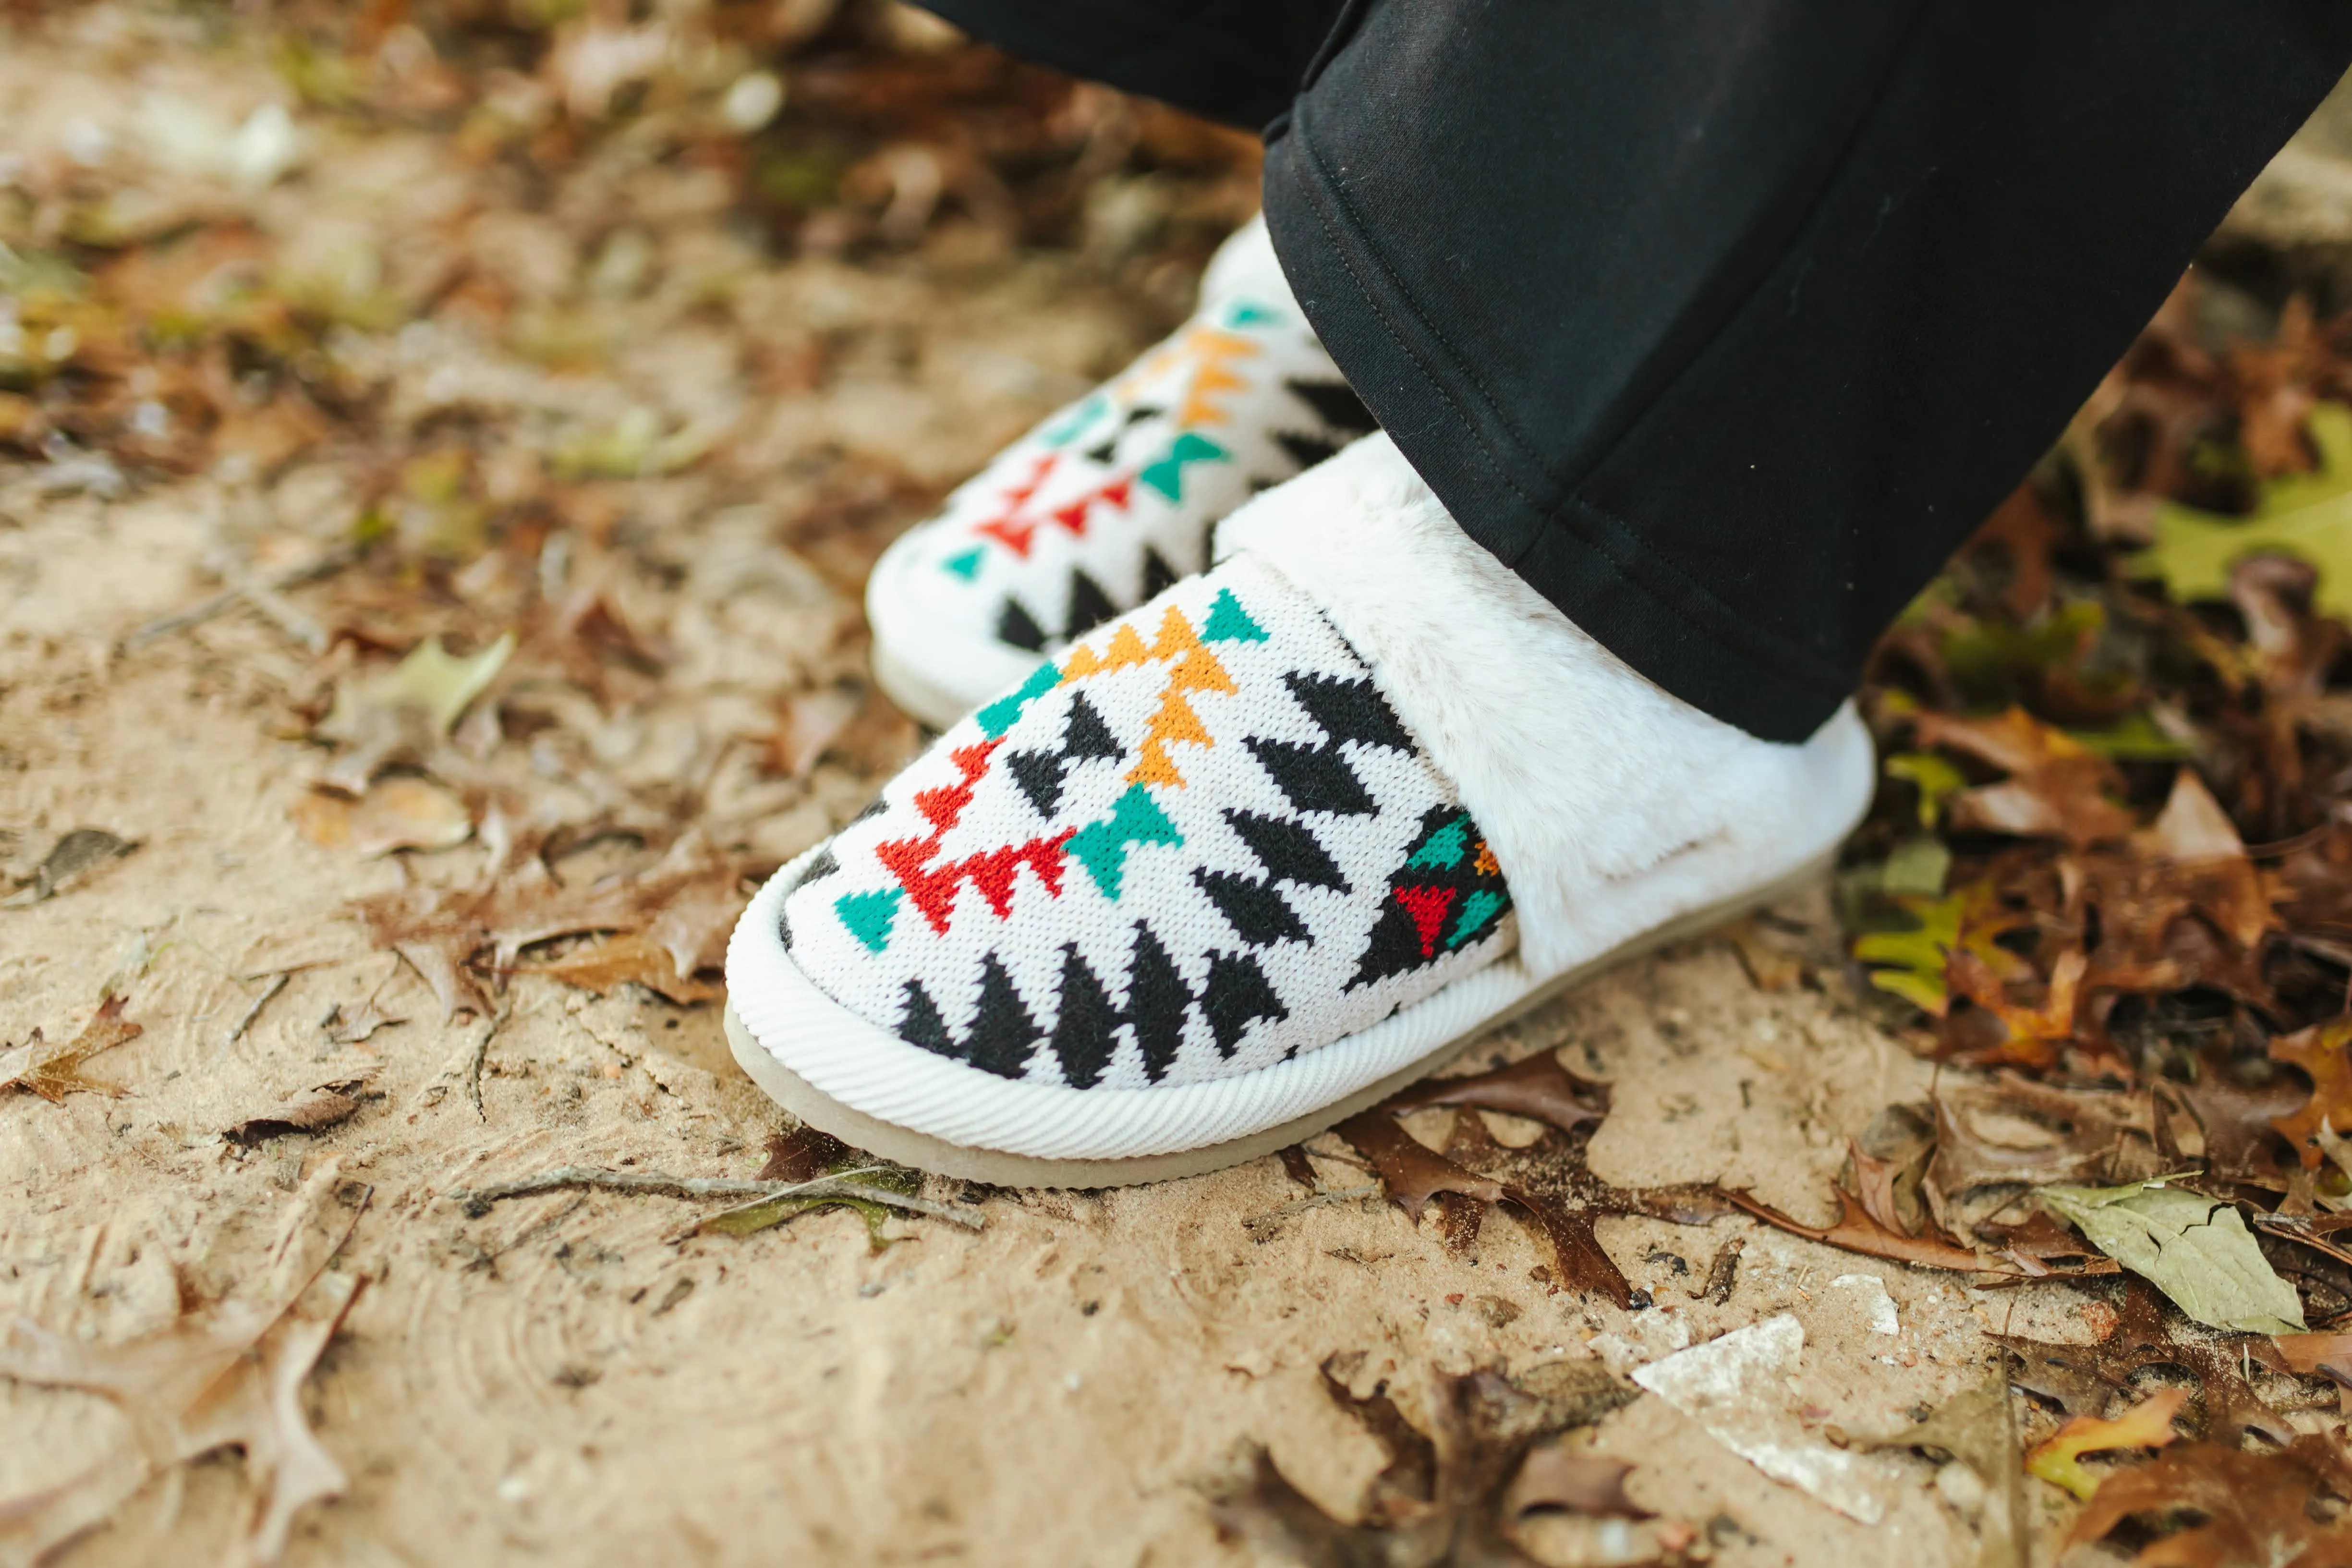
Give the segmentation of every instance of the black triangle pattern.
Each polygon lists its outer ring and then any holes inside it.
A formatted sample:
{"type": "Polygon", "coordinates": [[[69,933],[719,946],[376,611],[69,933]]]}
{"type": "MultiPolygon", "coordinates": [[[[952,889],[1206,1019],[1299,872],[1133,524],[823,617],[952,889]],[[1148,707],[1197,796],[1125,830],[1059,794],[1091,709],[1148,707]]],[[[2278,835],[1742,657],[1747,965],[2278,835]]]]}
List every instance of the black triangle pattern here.
{"type": "Polygon", "coordinates": [[[1114,617],[1120,611],[1100,584],[1085,571],[1074,569],[1071,576],[1065,637],[1076,637],[1114,617]]]}
{"type": "Polygon", "coordinates": [[[1313,381],[1291,379],[1285,382],[1286,389],[1314,411],[1318,419],[1327,429],[1342,433],[1349,439],[1366,436],[1380,428],[1378,420],[1344,380],[1313,381]]]}
{"type": "Polygon", "coordinates": [[[1009,974],[993,953],[983,955],[979,1005],[961,1054],[972,1066],[1009,1079],[1022,1077],[1041,1032],[1031,1016],[1009,974]]]}
{"type": "Polygon", "coordinates": [[[1244,942],[1260,947],[1285,941],[1312,941],[1309,931],[1275,884],[1284,881],[1346,893],[1350,889],[1338,865],[1303,823],[1229,807],[1224,817],[1261,862],[1264,874],[1255,879],[1229,872],[1195,869],[1195,880],[1244,942]]]}
{"type": "Polygon", "coordinates": [[[1065,947],[1065,960],[1059,985],[1059,1014],[1050,1043],[1067,1082],[1079,1089],[1094,1087],[1109,1066],[1117,1047],[1117,1033],[1125,1017],[1072,942],[1065,947]]]}
{"type": "Polygon", "coordinates": [[[1000,614],[996,633],[998,638],[1008,645],[1034,652],[1043,650],[1047,636],[1026,610],[1015,600],[1007,598],[1000,614]]]}
{"type": "Polygon", "coordinates": [[[1096,759],[1118,759],[1124,753],[1102,718],[1082,691],[1074,692],[1066,716],[1061,748],[1056,752],[1034,751],[1012,753],[1006,763],[1015,781],[1039,814],[1050,819],[1058,810],[1067,770],[1080,762],[1096,759]]]}
{"type": "Polygon", "coordinates": [[[1165,413],[1165,408],[1148,405],[1138,405],[1128,412],[1119,426],[1096,447],[1085,450],[1081,455],[1097,465],[1108,466],[1116,460],[1118,443],[1127,431],[1138,424],[1165,413]]]}
{"type": "Polygon", "coordinates": [[[793,944],[793,936],[784,907],[792,895],[810,884],[839,870],[840,863],[829,843],[800,870],[786,889],[778,905],[778,932],[782,946],[789,952],[793,944]]]}
{"type": "Polygon", "coordinates": [[[1244,742],[1297,810],[1362,816],[1374,814],[1376,805],[1340,751],[1349,742],[1411,752],[1412,742],[1368,675],[1355,679],[1290,672],[1283,678],[1292,695],[1327,734],[1323,743],[1309,744],[1250,736],[1244,742]]]}
{"type": "Polygon", "coordinates": [[[1147,546],[1144,554],[1139,602],[1151,599],[1179,581],[1179,575],[1156,549],[1147,546]]]}
{"type": "Polygon", "coordinates": [[[992,952],[983,956],[979,1001],[971,1028],[961,1043],[953,1037],[939,1007],[919,980],[908,979],[904,984],[901,1017],[897,1031],[901,1039],[1003,1078],[1017,1079],[1023,1076],[1041,1034],[1001,961],[992,952]]]}
{"type": "Polygon", "coordinates": [[[1300,470],[1310,468],[1336,455],[1340,448],[1340,443],[1324,437],[1288,431],[1276,431],[1275,439],[1300,470]]]}
{"type": "Polygon", "coordinates": [[[1244,942],[1259,948],[1286,941],[1312,940],[1307,928],[1270,881],[1196,868],[1194,879],[1244,942]]]}
{"type": "Polygon", "coordinates": [[[1279,1022],[1288,1017],[1288,1011],[1270,984],[1255,954],[1229,954],[1213,951],[1209,955],[1209,970],[1201,1002],[1220,1054],[1231,1058],[1237,1044],[1254,1025],[1262,1021],[1279,1022]]]}
{"type": "Polygon", "coordinates": [[[1050,1036],[1038,1026],[998,957],[983,954],[977,1005],[971,1028],[957,1040],[932,998],[918,980],[906,981],[898,1035],[908,1042],[1008,1079],[1022,1078],[1041,1042],[1052,1049],[1068,1083],[1082,1089],[1097,1084],[1116,1056],[1119,1030],[1132,1027],[1148,1078],[1156,1082],[1164,1078],[1181,1049],[1186,1020],[1197,1003],[1202,1005],[1221,1050],[1230,1055],[1234,1045],[1255,1019],[1286,1017],[1286,1010],[1254,959],[1212,955],[1210,979],[1197,998],[1149,924],[1138,921],[1126,1006],[1117,1006],[1108,989],[1071,943],[1066,946],[1057,988],[1057,1017],[1050,1036]]]}

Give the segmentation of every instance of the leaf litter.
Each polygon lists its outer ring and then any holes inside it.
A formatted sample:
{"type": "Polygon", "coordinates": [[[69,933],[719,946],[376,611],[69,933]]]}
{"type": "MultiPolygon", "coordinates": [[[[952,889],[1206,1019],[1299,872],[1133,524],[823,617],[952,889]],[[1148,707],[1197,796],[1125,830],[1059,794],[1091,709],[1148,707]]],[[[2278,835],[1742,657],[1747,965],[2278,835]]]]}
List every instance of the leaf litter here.
{"type": "Polygon", "coordinates": [[[1402,1408],[1384,1378],[1360,1397],[1350,1389],[1369,1358],[1360,1352],[1327,1356],[1319,1371],[1325,1394],[1383,1449],[1384,1467],[1367,1483],[1353,1521],[1335,1517],[1293,1485],[1264,1447],[1246,1444],[1238,1458],[1242,1475],[1212,1489],[1217,1522],[1228,1538],[1255,1541],[1321,1568],[1522,1568],[1547,1560],[1528,1551],[1538,1521],[1554,1510],[1598,1522],[1606,1562],[1678,1564],[1697,1533],[1671,1521],[1633,1528],[1655,1516],[1625,1494],[1625,1480],[1637,1466],[1586,1451],[1562,1437],[1629,1401],[1634,1394],[1593,1362],[1549,1362],[1512,1378],[1492,1368],[1458,1374],[1430,1371],[1419,1422],[1402,1408]]]}
{"type": "Polygon", "coordinates": [[[99,1523],[156,1474],[224,1448],[237,1448],[245,1460],[237,1542],[246,1560],[268,1563],[280,1557],[299,1510],[345,1492],[349,1478],[310,1430],[303,1410],[301,1388],[364,1284],[363,1276],[330,1269],[368,1201],[366,1187],[344,1181],[339,1161],[323,1161],[286,1206],[271,1253],[250,1291],[184,1310],[172,1324],[133,1341],[97,1344],[18,1319],[0,1346],[0,1375],[31,1386],[76,1389],[102,1395],[126,1416],[114,1447],[80,1471],[24,1496],[0,1499],[0,1542],[13,1541],[38,1556],[99,1523]]]}

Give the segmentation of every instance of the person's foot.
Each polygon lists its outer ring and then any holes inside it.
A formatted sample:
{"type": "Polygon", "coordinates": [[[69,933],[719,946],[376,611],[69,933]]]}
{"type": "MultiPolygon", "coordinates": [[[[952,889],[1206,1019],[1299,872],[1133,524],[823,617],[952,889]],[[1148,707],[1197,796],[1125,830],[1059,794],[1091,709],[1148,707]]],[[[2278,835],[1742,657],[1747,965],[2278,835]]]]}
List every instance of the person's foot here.
{"type": "Polygon", "coordinates": [[[886,691],[908,713],[940,729],[1023,676],[1067,642],[1205,566],[1213,525],[1255,492],[1288,478],[1376,426],[1319,344],[1286,284],[1260,218],[1228,239],[1204,276],[1198,311],[1180,331],[1088,397],[1052,416],[950,498],[942,512],[898,539],[875,567],[866,594],[876,672],[886,691]]]}
{"type": "Polygon", "coordinates": [[[1869,739],[1850,705],[1804,745],[1768,744],[1699,713],[1633,674],[1465,536],[1381,435],[1244,507],[1222,530],[1220,563],[1096,631],[948,731],[857,821],[776,875],[738,925],[728,959],[730,1039],[753,1079],[803,1120],[873,1152],[940,1172],[1006,1184],[1091,1186],[1192,1173],[1261,1154],[1310,1135],[1439,1064],[1451,1048],[1598,965],[1759,902],[1821,868],[1868,804],[1874,775],[1869,739]]]}

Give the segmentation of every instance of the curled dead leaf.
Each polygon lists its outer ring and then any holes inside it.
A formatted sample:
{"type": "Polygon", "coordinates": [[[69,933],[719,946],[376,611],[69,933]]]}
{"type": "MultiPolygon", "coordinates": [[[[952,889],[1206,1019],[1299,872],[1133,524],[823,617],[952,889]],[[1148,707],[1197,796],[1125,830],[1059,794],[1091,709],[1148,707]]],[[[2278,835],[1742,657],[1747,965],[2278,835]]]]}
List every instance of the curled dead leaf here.
{"type": "Polygon", "coordinates": [[[357,800],[319,789],[299,797],[289,812],[297,828],[307,840],[321,848],[347,851],[367,858],[407,848],[429,851],[450,848],[470,837],[474,827],[469,811],[457,795],[424,778],[403,776],[379,780],[357,800]]]}
{"type": "Polygon", "coordinates": [[[724,994],[724,987],[679,973],[671,954],[643,934],[631,932],[601,939],[555,959],[519,965],[519,972],[546,974],[572,985],[604,994],[624,984],[636,984],[680,1005],[708,1002],[724,994]]]}

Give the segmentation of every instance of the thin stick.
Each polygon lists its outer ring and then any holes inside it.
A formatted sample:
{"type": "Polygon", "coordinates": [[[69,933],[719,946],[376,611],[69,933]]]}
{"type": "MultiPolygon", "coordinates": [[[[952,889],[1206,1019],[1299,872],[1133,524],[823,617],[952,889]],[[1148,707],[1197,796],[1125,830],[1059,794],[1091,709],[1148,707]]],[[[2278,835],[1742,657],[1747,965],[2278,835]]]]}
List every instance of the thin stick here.
{"type": "Polygon", "coordinates": [[[1384,1190],[1379,1183],[1351,1188],[1325,1190],[1261,1213],[1244,1217],[1240,1223],[1255,1235],[1259,1228],[1274,1228],[1283,1219],[1312,1208],[1375,1196],[1384,1190]]]}
{"type": "Polygon", "coordinates": [[[488,1045],[510,1016],[511,1006],[499,1011],[491,1016],[473,1049],[467,1065],[465,1080],[468,1100],[480,1122],[487,1124],[487,1116],[482,1099],[481,1076],[486,1061],[488,1045]]]}
{"type": "Polygon", "coordinates": [[[229,1032],[226,1043],[234,1044],[241,1038],[264,1009],[289,983],[291,973],[280,971],[272,975],[269,984],[241,1016],[229,1032]]]}
{"type": "Polygon", "coordinates": [[[688,1198],[726,1197],[762,1202],[787,1197],[845,1199],[880,1204],[976,1230],[983,1228],[983,1217],[963,1205],[943,1205],[857,1182],[856,1177],[884,1173],[885,1167],[870,1167],[798,1183],[718,1178],[685,1178],[656,1172],[623,1172],[568,1166],[510,1181],[448,1194],[472,1216],[480,1217],[497,1201],[580,1186],[619,1192],[660,1194],[688,1198]]]}
{"type": "Polygon", "coordinates": [[[323,631],[277,595],[341,571],[357,559],[361,552],[352,545],[339,545],[310,563],[258,579],[236,572],[230,585],[195,604],[142,625],[122,639],[121,647],[131,652],[163,637],[204,624],[244,600],[251,599],[279,626],[307,644],[316,636],[323,645],[323,631]]]}

